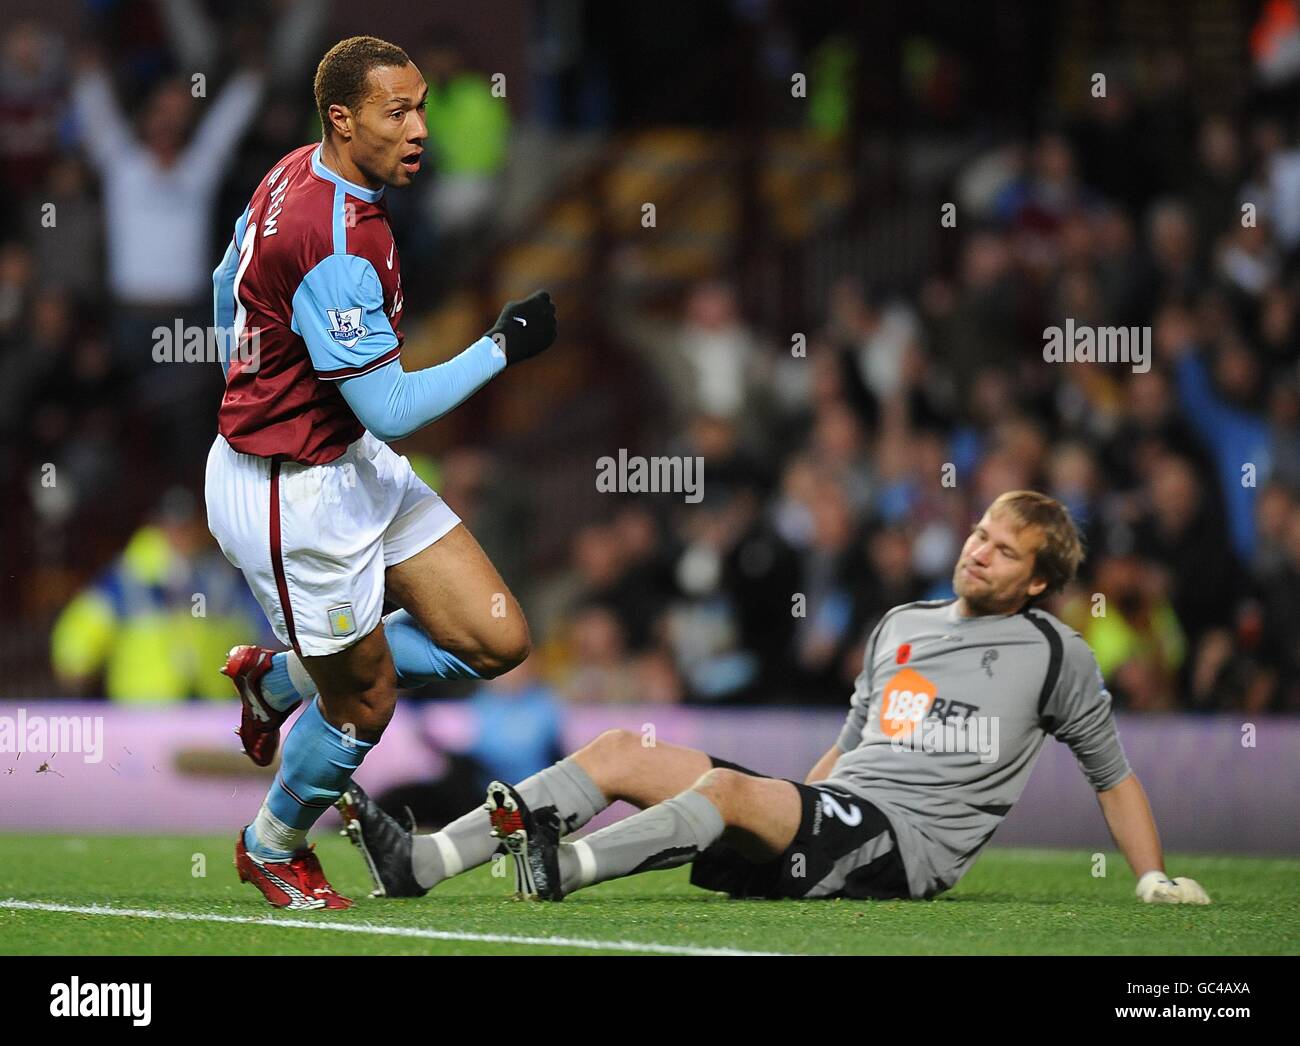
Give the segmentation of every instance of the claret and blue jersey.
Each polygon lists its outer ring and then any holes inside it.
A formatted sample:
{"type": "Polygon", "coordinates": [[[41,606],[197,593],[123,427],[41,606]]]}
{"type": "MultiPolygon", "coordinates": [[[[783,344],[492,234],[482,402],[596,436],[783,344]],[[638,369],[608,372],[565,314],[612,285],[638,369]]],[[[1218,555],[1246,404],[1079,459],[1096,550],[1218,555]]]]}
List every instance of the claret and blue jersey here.
{"type": "Polygon", "coordinates": [[[312,465],[333,462],[367,430],[382,441],[402,438],[457,406],[506,366],[506,352],[486,334],[446,363],[409,373],[400,366],[402,336],[398,326],[404,306],[399,259],[380,188],[372,190],[344,179],[323,163],[321,146],[306,146],[288,155],[267,175],[236,225],[234,237],[214,275],[215,326],[225,333],[227,386],[219,417],[219,430],[236,452],[312,465]]]}
{"type": "Polygon", "coordinates": [[[219,430],[237,451],[263,457],[281,457],[304,464],[322,464],[335,460],[365,429],[339,390],[338,381],[370,372],[399,358],[403,339],[399,326],[403,307],[400,265],[381,188],[372,190],[343,179],[322,163],[320,144],[299,148],[282,159],[262,181],[236,225],[231,243],[214,273],[215,323],[238,349],[228,353],[227,385],[219,415],[219,430]]]}

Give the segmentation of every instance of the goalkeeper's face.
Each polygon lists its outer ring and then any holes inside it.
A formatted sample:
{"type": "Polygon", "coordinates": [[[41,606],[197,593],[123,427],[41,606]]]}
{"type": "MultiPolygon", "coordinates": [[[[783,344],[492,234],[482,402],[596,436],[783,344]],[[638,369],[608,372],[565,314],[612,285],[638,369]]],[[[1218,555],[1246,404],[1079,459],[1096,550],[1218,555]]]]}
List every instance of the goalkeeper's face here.
{"type": "Polygon", "coordinates": [[[1030,599],[1044,591],[1047,582],[1035,576],[1036,553],[1045,539],[1040,527],[1021,526],[1004,512],[991,514],[986,512],[964,544],[953,575],[953,586],[967,613],[973,615],[1007,614],[1017,611],[1030,599]]]}
{"type": "Polygon", "coordinates": [[[369,89],[363,102],[352,115],[351,158],[373,187],[381,184],[399,187],[411,184],[420,167],[424,143],[428,135],[425,118],[426,83],[413,63],[401,67],[383,66],[370,70],[369,89]]]}

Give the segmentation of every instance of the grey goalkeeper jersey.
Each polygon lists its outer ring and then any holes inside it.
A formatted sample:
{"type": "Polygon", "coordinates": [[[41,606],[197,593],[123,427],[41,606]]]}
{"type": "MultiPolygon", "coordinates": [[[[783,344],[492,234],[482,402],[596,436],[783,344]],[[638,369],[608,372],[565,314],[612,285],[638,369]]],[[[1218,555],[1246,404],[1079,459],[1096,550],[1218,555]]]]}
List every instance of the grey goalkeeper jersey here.
{"type": "Polygon", "coordinates": [[[1022,792],[1048,733],[1070,746],[1091,786],[1100,792],[1117,784],[1131,772],[1116,733],[1110,698],[1092,652],[1081,636],[1050,614],[1034,608],[1003,616],[961,617],[954,601],[910,603],[890,610],[872,632],[837,747],[842,751],[827,780],[877,805],[894,827],[913,897],[929,897],[956,884],[1022,792]]]}

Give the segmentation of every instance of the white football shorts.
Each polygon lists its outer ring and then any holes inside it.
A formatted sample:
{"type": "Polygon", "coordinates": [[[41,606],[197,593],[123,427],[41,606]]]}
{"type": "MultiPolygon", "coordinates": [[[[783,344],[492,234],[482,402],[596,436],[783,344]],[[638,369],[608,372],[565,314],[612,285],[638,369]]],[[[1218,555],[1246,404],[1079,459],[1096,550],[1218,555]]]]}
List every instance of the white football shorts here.
{"type": "Polygon", "coordinates": [[[309,466],[239,453],[218,433],[207,459],[205,491],[209,528],[228,560],[242,572],[279,639],[305,656],[322,656],[339,652],[370,633],[380,622],[385,590],[384,569],[406,560],[441,538],[461,521],[455,512],[414,473],[407,459],[367,432],[337,459],[325,465],[309,466]]]}

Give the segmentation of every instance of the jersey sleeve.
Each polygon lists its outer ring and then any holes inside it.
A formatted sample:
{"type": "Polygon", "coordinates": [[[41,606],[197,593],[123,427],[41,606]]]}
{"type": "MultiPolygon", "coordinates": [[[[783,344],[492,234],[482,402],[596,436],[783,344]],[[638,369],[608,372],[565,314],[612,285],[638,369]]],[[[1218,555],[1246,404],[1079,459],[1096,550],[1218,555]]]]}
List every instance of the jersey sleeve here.
{"type": "Polygon", "coordinates": [[[887,612],[873,629],[865,646],[863,667],[855,681],[848,714],[835,746],[842,752],[850,752],[861,744],[863,730],[867,721],[872,689],[872,665],[880,634],[891,614],[887,612]]]}
{"type": "Polygon", "coordinates": [[[235,342],[234,326],[236,311],[234,288],[240,261],[240,245],[243,241],[248,221],[249,210],[247,206],[236,224],[234,234],[221,261],[213,272],[214,304],[214,330],[222,350],[219,359],[224,373],[228,374],[235,342]]]}
{"type": "Polygon", "coordinates": [[[854,688],[850,701],[850,709],[835,745],[841,753],[852,751],[861,744],[862,732],[866,722],[871,690],[869,659],[868,653],[867,662],[855,680],[854,688]]]}
{"type": "Polygon", "coordinates": [[[451,360],[410,374],[400,366],[381,366],[340,383],[340,390],[356,416],[371,433],[385,442],[405,437],[456,407],[505,367],[505,357],[492,338],[484,336],[451,360]]]}
{"type": "Polygon", "coordinates": [[[334,254],[328,256],[307,273],[292,300],[292,329],[304,339],[317,376],[324,380],[339,380],[364,374],[397,358],[401,350],[400,343],[383,308],[383,293],[377,272],[367,259],[354,255],[334,254]]]}
{"type": "Polygon", "coordinates": [[[1089,782],[1096,791],[1105,791],[1120,782],[1132,772],[1118,737],[1112,709],[1112,701],[1093,653],[1081,636],[1075,633],[1063,639],[1062,663],[1058,681],[1044,708],[1045,728],[1055,737],[1069,746],[1089,782]]]}

